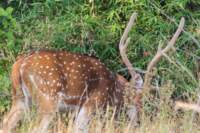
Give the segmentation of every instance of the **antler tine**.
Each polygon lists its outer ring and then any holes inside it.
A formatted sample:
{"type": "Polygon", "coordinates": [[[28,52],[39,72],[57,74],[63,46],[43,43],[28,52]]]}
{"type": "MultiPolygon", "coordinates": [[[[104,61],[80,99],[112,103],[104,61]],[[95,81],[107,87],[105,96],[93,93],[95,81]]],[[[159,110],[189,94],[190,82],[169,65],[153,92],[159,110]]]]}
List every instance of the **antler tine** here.
{"type": "Polygon", "coordinates": [[[133,13],[128,23],[126,28],[125,29],[123,34],[120,40],[119,46],[120,54],[122,58],[123,61],[127,67],[129,72],[130,73],[132,78],[134,78],[136,74],[135,70],[129,60],[126,54],[126,49],[130,41],[130,38],[128,38],[128,34],[130,31],[135,22],[135,21],[137,14],[138,13],[133,13]]]}
{"type": "Polygon", "coordinates": [[[184,24],[185,24],[185,20],[184,17],[182,17],[179,24],[178,28],[175,33],[171,40],[169,41],[167,45],[164,49],[158,48],[158,50],[156,54],[149,64],[148,65],[147,70],[145,76],[144,88],[148,87],[149,84],[151,80],[150,71],[152,71],[152,70],[160,59],[161,59],[161,57],[165,54],[171,49],[172,49],[175,44],[176,41],[180,34],[183,30],[184,24]]]}

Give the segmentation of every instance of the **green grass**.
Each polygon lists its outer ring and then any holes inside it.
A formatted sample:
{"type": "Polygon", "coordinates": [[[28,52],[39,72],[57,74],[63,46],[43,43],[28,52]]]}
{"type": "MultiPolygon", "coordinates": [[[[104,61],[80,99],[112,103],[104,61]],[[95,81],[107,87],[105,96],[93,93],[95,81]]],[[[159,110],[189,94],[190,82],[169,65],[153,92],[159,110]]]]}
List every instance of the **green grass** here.
{"type": "MultiPolygon", "coordinates": [[[[102,0],[92,1],[76,0],[72,1],[68,0],[17,0],[13,1],[0,1],[0,10],[0,117],[10,108],[11,84],[9,77],[11,67],[17,55],[21,53],[26,53],[31,50],[38,49],[62,49],[85,54],[93,55],[99,58],[114,72],[118,72],[128,78],[130,76],[121,61],[118,49],[118,44],[123,31],[130,16],[134,11],[138,13],[136,24],[130,33],[131,41],[128,48],[128,55],[134,67],[140,70],[145,70],[148,63],[154,56],[159,44],[166,46],[167,42],[172,36],[178,25],[180,19],[183,15],[186,19],[185,32],[181,34],[176,44],[176,50],[175,54],[169,53],[170,60],[162,59],[157,66],[155,73],[156,75],[152,83],[160,88],[165,84],[170,82],[171,87],[170,92],[157,97],[153,95],[153,99],[149,100],[150,94],[144,98],[144,110],[145,114],[152,114],[161,113],[162,111],[157,109],[161,107],[162,102],[166,103],[165,98],[169,101],[180,99],[195,102],[197,99],[197,93],[199,90],[199,82],[197,78],[198,66],[197,61],[200,55],[200,3],[196,0],[167,0],[163,1],[153,0],[140,0],[136,1],[128,0],[102,0]],[[149,53],[146,57],[144,53],[149,53]]],[[[172,110],[168,110],[163,112],[170,115],[173,119],[166,119],[164,123],[173,120],[176,113],[172,110]]],[[[162,125],[158,120],[156,123],[162,125]]],[[[191,116],[188,114],[184,117],[191,116]]],[[[148,123],[148,118],[147,121],[142,123],[148,123]]],[[[181,120],[184,124],[184,119],[181,120]]]]}

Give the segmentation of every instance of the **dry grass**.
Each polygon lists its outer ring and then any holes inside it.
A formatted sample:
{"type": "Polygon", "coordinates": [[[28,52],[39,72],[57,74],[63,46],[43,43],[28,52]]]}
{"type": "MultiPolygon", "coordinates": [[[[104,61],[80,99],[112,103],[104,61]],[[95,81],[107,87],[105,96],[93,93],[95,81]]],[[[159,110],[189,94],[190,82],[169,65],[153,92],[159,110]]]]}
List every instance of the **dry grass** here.
{"type": "MultiPolygon", "coordinates": [[[[91,122],[90,120],[89,129],[90,133],[189,133],[187,132],[195,133],[200,132],[200,127],[198,126],[200,123],[199,115],[193,112],[189,111],[190,112],[185,112],[181,110],[175,110],[174,107],[173,100],[169,97],[171,94],[174,86],[170,81],[161,87],[159,93],[160,97],[155,96],[155,93],[151,93],[148,97],[144,97],[143,102],[144,104],[143,109],[140,115],[140,124],[133,126],[130,124],[128,119],[125,114],[125,107],[119,115],[115,115],[115,109],[108,107],[104,113],[98,110],[97,111],[96,115],[93,116],[91,122]]],[[[73,133],[74,124],[73,124],[75,112],[67,112],[69,113],[58,114],[54,121],[49,129],[49,133],[73,133]]],[[[34,119],[34,114],[32,117],[33,119],[25,119],[21,124],[20,128],[18,128],[18,132],[25,133],[33,127],[37,123],[34,119]]]]}
{"type": "MultiPolygon", "coordinates": [[[[93,1],[97,8],[91,9],[90,3],[77,2],[75,5],[71,4],[66,8],[59,8],[60,1],[58,0],[57,5],[51,1],[47,1],[51,3],[37,3],[21,15],[17,15],[19,23],[22,27],[21,36],[22,40],[18,39],[22,48],[16,48],[16,45],[7,49],[9,58],[13,50],[20,51],[27,51],[32,48],[59,48],[84,53],[93,53],[90,51],[95,51],[97,57],[101,58],[106,65],[114,71],[124,68],[120,63],[118,53],[114,47],[118,42],[121,33],[126,20],[122,19],[116,19],[118,16],[128,18],[133,10],[139,11],[140,16],[137,21],[136,30],[133,30],[131,36],[132,40],[132,44],[129,49],[129,56],[136,67],[145,68],[145,66],[155,53],[158,44],[162,44],[167,40],[174,29],[174,25],[178,21],[180,16],[185,16],[187,23],[183,34],[176,44],[177,48],[176,54],[172,58],[166,57],[169,63],[162,61],[158,66],[158,72],[156,71],[154,75],[158,75],[153,79],[155,91],[147,95],[143,99],[143,109],[141,113],[140,124],[135,127],[129,126],[128,120],[125,116],[123,111],[117,119],[113,117],[113,111],[109,110],[103,115],[95,115],[90,123],[90,133],[130,133],[134,132],[145,133],[177,133],[200,132],[200,126],[199,115],[192,111],[174,110],[174,101],[177,99],[193,103],[198,100],[196,93],[199,89],[198,81],[194,75],[195,70],[193,70],[196,59],[199,59],[199,41],[200,36],[199,23],[199,16],[196,10],[191,11],[186,7],[190,5],[183,3],[189,2],[191,6],[199,6],[197,0],[189,1],[173,1],[164,2],[166,9],[159,4],[160,1],[134,1],[132,4],[127,1],[124,5],[124,0],[118,0],[109,5],[105,4],[106,9],[97,7],[104,7],[104,2],[99,5],[93,1]],[[149,53],[149,57],[141,56],[143,51],[149,53]],[[45,10],[41,12],[41,9],[45,9],[46,5],[49,5],[51,10],[45,10]],[[176,93],[175,99],[171,97],[176,93]],[[57,7],[58,10],[52,10],[57,7]],[[173,79],[173,83],[169,81],[173,79]],[[92,15],[94,13],[95,17],[92,15]]],[[[8,76],[9,70],[11,63],[3,60],[0,71],[0,89],[1,93],[0,102],[0,113],[4,112],[9,109],[10,101],[10,96],[3,96],[4,92],[8,93],[11,87],[8,76]]],[[[62,133],[73,133],[73,129],[74,113],[69,113],[62,117],[59,113],[51,125],[49,132],[62,133]]],[[[22,122],[17,130],[20,133],[25,133],[38,123],[34,119],[34,112],[31,118],[27,118],[22,122]]],[[[21,0],[17,0],[19,3],[24,4],[21,0]]],[[[125,68],[122,72],[125,76],[125,68]]]]}

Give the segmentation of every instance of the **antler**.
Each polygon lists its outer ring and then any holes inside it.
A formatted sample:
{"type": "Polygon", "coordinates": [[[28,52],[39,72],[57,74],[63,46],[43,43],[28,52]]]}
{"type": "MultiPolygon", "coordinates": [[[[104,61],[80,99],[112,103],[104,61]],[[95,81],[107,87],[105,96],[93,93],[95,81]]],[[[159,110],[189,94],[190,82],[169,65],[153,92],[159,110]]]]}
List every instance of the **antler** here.
{"type": "Polygon", "coordinates": [[[131,76],[133,82],[134,80],[135,84],[135,87],[137,90],[142,88],[143,82],[142,78],[141,78],[140,74],[137,74],[135,70],[129,60],[126,54],[126,50],[128,45],[130,41],[130,37],[129,39],[128,34],[129,33],[133,25],[134,25],[137,14],[138,13],[133,13],[125,29],[120,41],[119,46],[120,54],[124,63],[126,66],[131,76]]]}
{"type": "Polygon", "coordinates": [[[128,37],[128,33],[129,33],[133,25],[134,25],[137,14],[138,13],[133,13],[128,23],[126,28],[125,29],[120,41],[119,46],[120,54],[122,58],[123,61],[127,67],[129,72],[130,73],[132,78],[135,77],[136,73],[134,67],[133,69],[132,65],[129,60],[126,54],[126,49],[128,45],[129,41],[130,43],[130,38],[128,37]]]}
{"type": "Polygon", "coordinates": [[[148,88],[148,87],[150,84],[151,78],[152,80],[152,75],[150,73],[157,63],[161,58],[164,55],[168,52],[173,48],[176,41],[180,34],[183,30],[184,24],[185,24],[185,20],[184,17],[182,17],[179,24],[178,28],[171,40],[168,42],[167,46],[163,49],[162,50],[159,46],[156,54],[154,57],[148,65],[144,80],[144,87],[142,88],[148,88]]]}
{"type": "MultiPolygon", "coordinates": [[[[130,39],[128,36],[128,34],[134,24],[137,14],[135,13],[133,13],[121,38],[119,45],[120,54],[124,63],[127,67],[132,79],[130,80],[134,82],[134,87],[137,91],[136,92],[136,98],[134,98],[134,103],[139,106],[140,106],[140,102],[139,102],[143,94],[144,93],[148,91],[142,92],[143,87],[144,89],[149,88],[150,83],[152,78],[152,76],[150,73],[157,63],[162,57],[164,55],[172,49],[176,41],[183,29],[185,21],[186,20],[182,17],[179,25],[177,30],[171,40],[170,40],[165,48],[161,49],[161,47],[158,47],[158,50],[156,54],[149,64],[148,65],[144,80],[144,84],[143,85],[143,80],[140,74],[136,73],[136,72],[129,60],[126,54],[126,49],[129,43],[130,39]]],[[[131,81],[129,85],[132,86],[132,85],[131,81]]]]}

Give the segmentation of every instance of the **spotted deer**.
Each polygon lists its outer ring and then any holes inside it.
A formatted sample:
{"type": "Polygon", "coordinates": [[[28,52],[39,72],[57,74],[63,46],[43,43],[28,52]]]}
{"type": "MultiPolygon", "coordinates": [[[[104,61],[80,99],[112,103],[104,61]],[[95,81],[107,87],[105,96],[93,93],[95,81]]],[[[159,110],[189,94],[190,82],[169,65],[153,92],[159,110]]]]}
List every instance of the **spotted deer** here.
{"type": "Polygon", "coordinates": [[[25,112],[31,108],[32,104],[36,105],[38,115],[37,115],[39,122],[30,132],[35,133],[39,132],[44,133],[47,131],[49,125],[55,116],[55,112],[65,111],[73,109],[78,111],[75,121],[75,133],[85,132],[84,133],[88,132],[88,124],[93,113],[95,112],[96,108],[103,108],[108,105],[116,107],[121,107],[124,103],[124,92],[128,89],[136,89],[136,96],[132,99],[135,103],[127,111],[131,121],[136,120],[140,105],[140,101],[142,94],[142,89],[150,85],[151,74],[150,73],[162,56],[168,52],[173,46],[176,40],[183,29],[184,19],[182,19],[177,31],[165,49],[159,49],[155,57],[149,64],[144,80],[144,84],[140,74],[135,71],[126,54],[126,49],[130,40],[128,37],[129,32],[134,23],[136,17],[136,13],[133,13],[119,43],[120,54],[124,63],[127,67],[132,78],[131,81],[127,81],[123,76],[113,73],[101,62],[96,58],[66,51],[46,51],[44,50],[32,52],[27,55],[23,55],[19,57],[12,67],[11,77],[12,83],[12,106],[10,112],[5,117],[3,121],[3,127],[1,131],[3,133],[9,133],[13,131],[17,125],[17,124],[23,117],[25,112]]]}

